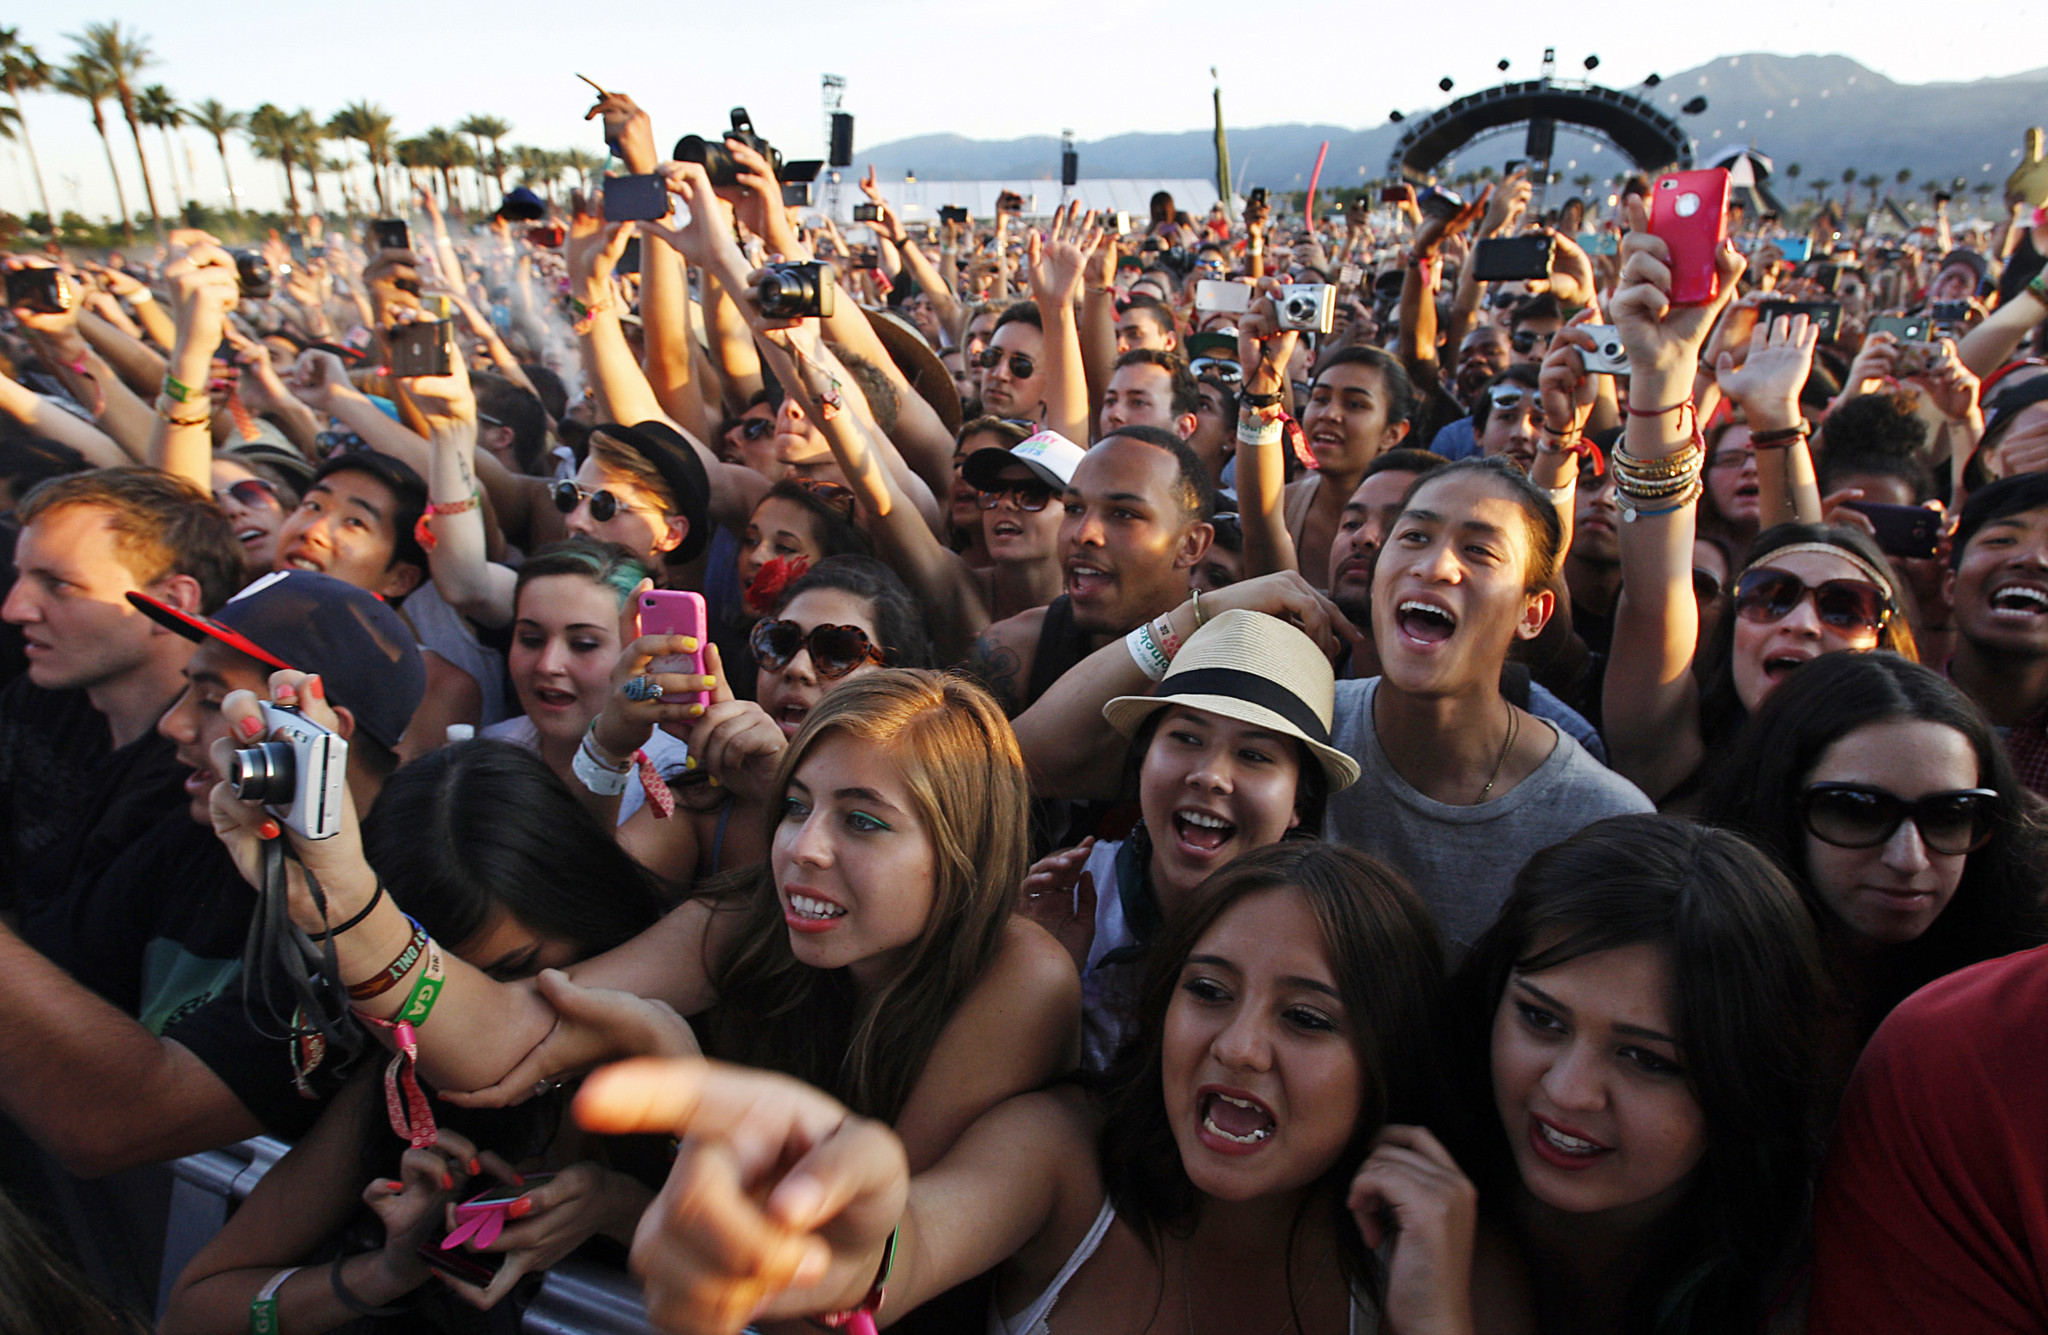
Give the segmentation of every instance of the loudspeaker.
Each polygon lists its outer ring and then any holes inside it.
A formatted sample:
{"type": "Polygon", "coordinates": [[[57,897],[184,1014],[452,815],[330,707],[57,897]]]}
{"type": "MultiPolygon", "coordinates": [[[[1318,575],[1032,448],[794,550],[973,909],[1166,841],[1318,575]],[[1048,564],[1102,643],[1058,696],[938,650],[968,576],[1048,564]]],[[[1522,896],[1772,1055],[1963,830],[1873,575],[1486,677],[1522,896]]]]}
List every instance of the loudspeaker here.
{"type": "Polygon", "coordinates": [[[1062,150],[1061,161],[1061,184],[1065,187],[1072,187],[1077,184],[1078,174],[1078,152],[1071,147],[1062,150]]]}
{"type": "Polygon", "coordinates": [[[831,137],[829,157],[829,165],[833,167],[847,167],[853,164],[853,144],[854,118],[851,113],[836,112],[831,115],[831,137]]]}
{"type": "Polygon", "coordinates": [[[1547,118],[1532,119],[1529,125],[1525,147],[1525,156],[1532,161],[1548,162],[1554,151],[1555,121],[1547,118]]]}

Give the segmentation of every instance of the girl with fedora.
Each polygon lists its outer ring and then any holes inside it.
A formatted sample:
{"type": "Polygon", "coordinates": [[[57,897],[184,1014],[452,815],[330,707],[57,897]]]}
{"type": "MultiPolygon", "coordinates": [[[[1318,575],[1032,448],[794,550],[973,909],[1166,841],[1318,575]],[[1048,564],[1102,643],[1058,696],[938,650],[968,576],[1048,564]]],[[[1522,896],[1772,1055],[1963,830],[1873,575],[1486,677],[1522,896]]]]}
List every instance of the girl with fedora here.
{"type": "Polygon", "coordinates": [[[1328,659],[1303,632],[1271,615],[1233,610],[1216,615],[1186,641],[1152,695],[1119,696],[1103,706],[1104,719],[1130,742],[1125,791],[1141,810],[1141,822],[1122,841],[1089,840],[1040,861],[1023,882],[1022,910],[1056,932],[1084,971],[1085,1061],[1094,1070],[1106,1067],[1128,1030],[1131,990],[1145,946],[1213,873],[1254,849],[1320,831],[1326,795],[1357,780],[1358,763],[1328,743],[1335,681],[1328,659]]]}

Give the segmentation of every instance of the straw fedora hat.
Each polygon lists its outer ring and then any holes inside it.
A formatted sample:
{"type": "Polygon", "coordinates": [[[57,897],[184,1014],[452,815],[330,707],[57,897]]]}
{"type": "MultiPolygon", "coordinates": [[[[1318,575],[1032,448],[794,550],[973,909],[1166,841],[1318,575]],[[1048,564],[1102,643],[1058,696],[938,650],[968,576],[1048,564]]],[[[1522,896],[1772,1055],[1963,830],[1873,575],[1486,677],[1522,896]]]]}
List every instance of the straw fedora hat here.
{"type": "Polygon", "coordinates": [[[1334,702],[1334,675],[1328,659],[1302,631],[1275,617],[1250,611],[1230,610],[1211,618],[1185,642],[1152,695],[1115,697],[1102,708],[1105,719],[1125,737],[1133,737],[1148,715],[1172,704],[1215,714],[1301,740],[1320,764],[1334,792],[1358,780],[1361,768],[1353,758],[1329,744],[1334,702]]]}
{"type": "Polygon", "coordinates": [[[950,373],[924,336],[909,321],[894,313],[862,307],[862,312],[901,373],[937,413],[950,432],[957,433],[963,419],[957,387],[950,373]]]}

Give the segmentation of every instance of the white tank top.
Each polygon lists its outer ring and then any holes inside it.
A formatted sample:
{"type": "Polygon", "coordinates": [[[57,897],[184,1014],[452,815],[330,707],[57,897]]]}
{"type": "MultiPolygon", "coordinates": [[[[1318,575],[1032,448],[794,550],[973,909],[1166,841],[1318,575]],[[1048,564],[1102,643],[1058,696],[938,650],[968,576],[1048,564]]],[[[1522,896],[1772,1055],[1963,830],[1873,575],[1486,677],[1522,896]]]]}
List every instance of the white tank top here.
{"type": "MultiPolygon", "coordinates": [[[[1116,1217],[1113,1204],[1106,1199],[1090,1229],[1041,1294],[1012,1317],[1005,1319],[991,1299],[987,1335],[1052,1335],[1050,1316],[1065,1286],[1095,1253],[1116,1217]]],[[[1378,1313],[1361,1295],[1354,1293],[1350,1311],[1349,1335],[1377,1335],[1379,1327],[1378,1313]]]]}

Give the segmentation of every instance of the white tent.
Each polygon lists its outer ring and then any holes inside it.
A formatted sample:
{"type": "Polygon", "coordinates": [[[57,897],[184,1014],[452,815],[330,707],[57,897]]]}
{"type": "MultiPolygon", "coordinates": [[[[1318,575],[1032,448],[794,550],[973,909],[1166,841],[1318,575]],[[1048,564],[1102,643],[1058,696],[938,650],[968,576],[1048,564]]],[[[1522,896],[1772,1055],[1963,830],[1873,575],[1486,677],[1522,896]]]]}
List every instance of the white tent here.
{"type": "MultiPolygon", "coordinates": [[[[1219,199],[1213,179],[1085,179],[1069,189],[1052,180],[986,180],[966,181],[882,180],[882,192],[906,224],[914,226],[938,220],[940,207],[966,207],[973,218],[985,220],[993,217],[999,194],[1014,190],[1025,202],[1024,217],[1046,218],[1067,199],[1079,199],[1085,209],[1130,213],[1136,226],[1148,219],[1152,194],[1162,189],[1172,194],[1177,208],[1201,220],[1219,199]]],[[[835,188],[829,171],[814,186],[814,208],[817,213],[829,212],[843,225],[852,222],[854,206],[867,202],[854,171],[842,170],[835,188]]]]}

